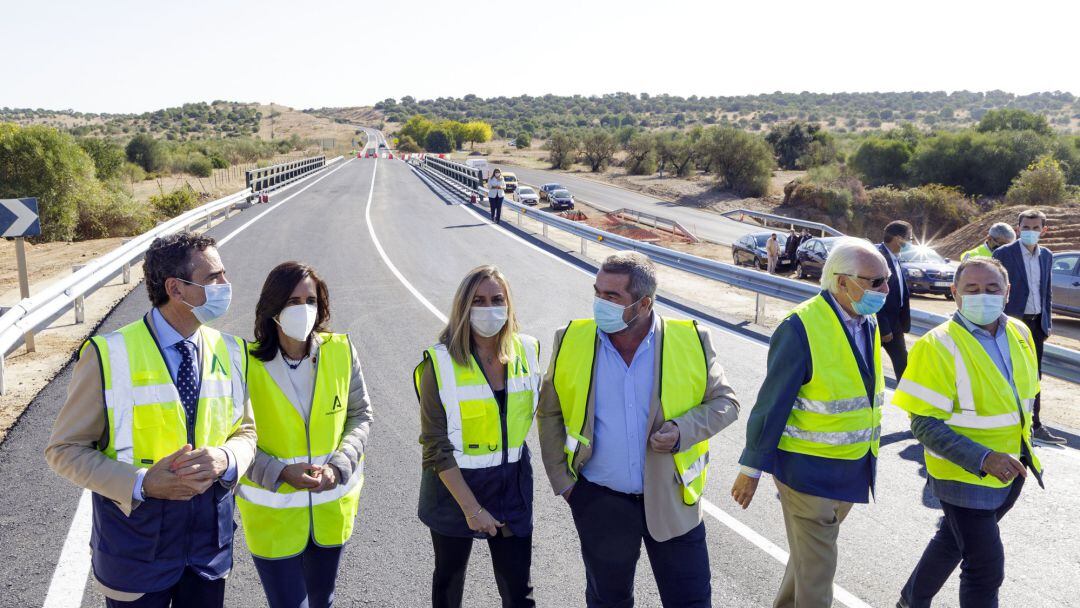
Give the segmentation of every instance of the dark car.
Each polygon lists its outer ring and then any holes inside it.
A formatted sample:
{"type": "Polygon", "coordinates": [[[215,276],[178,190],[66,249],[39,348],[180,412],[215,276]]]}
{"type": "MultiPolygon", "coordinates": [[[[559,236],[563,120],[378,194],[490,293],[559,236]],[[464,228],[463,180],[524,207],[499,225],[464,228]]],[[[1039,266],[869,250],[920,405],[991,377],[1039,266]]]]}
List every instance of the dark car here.
{"type": "Polygon", "coordinates": [[[930,247],[925,245],[914,245],[900,252],[899,258],[906,285],[910,292],[916,294],[928,294],[943,295],[951,299],[951,287],[958,264],[940,255],[930,247]]]}
{"type": "Polygon", "coordinates": [[[841,237],[820,237],[809,239],[800,244],[795,253],[796,276],[801,279],[812,278],[820,279],[825,262],[832,249],[841,237]]]}
{"type": "Polygon", "coordinates": [[[540,200],[543,201],[548,200],[550,193],[556,190],[566,190],[565,187],[557,183],[548,183],[540,186],[540,200]]]}
{"type": "Polygon", "coordinates": [[[564,189],[552,190],[548,195],[548,199],[553,210],[570,209],[574,209],[574,199],[570,192],[564,189]]]}
{"type": "MultiPolygon", "coordinates": [[[[766,243],[774,231],[765,231],[746,235],[738,239],[732,246],[733,261],[737,265],[756,265],[762,269],[766,269],[768,262],[766,248],[766,243]]],[[[788,234],[778,231],[777,238],[781,254],[777,265],[778,269],[785,266],[790,266],[790,262],[782,256],[788,234]]]]}
{"type": "Polygon", "coordinates": [[[1076,317],[1080,317],[1080,251],[1066,251],[1064,252],[1055,252],[1053,256],[1052,273],[1053,313],[1076,317]]]}

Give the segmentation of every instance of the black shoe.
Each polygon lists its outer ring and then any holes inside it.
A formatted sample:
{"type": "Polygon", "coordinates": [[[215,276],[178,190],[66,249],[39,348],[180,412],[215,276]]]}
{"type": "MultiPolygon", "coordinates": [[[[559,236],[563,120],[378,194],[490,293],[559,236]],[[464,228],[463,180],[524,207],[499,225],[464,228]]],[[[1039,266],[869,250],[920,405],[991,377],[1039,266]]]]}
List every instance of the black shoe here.
{"type": "Polygon", "coordinates": [[[1032,439],[1036,442],[1048,445],[1062,445],[1066,444],[1066,440],[1064,438],[1054,435],[1046,426],[1039,426],[1032,429],[1032,439]]]}

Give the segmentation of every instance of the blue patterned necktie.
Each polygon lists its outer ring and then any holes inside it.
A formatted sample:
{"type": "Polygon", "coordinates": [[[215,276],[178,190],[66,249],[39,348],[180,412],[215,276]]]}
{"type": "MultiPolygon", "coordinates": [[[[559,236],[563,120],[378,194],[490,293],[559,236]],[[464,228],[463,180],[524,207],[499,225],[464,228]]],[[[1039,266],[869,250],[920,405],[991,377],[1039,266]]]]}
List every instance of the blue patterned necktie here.
{"type": "Polygon", "coordinates": [[[192,342],[185,340],[176,344],[175,348],[180,352],[182,359],[177,373],[176,386],[183,406],[187,414],[189,430],[193,428],[197,413],[198,395],[199,391],[198,378],[194,355],[195,347],[192,342]]]}

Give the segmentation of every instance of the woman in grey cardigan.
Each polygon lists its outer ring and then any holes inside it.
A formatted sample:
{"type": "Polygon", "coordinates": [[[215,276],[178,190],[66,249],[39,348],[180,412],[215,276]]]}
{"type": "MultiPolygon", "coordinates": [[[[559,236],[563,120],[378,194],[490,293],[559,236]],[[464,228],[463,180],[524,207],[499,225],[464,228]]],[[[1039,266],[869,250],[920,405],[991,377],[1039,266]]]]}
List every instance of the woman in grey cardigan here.
{"type": "Polygon", "coordinates": [[[286,262],[273,269],[265,281],[256,311],[255,342],[249,349],[248,387],[257,428],[261,430],[254,463],[238,489],[237,498],[248,544],[271,608],[307,606],[314,608],[331,605],[343,545],[351,536],[362,483],[365,446],[372,418],[371,406],[355,348],[346,334],[328,333],[329,305],[327,286],[311,267],[295,262],[286,262]]]}

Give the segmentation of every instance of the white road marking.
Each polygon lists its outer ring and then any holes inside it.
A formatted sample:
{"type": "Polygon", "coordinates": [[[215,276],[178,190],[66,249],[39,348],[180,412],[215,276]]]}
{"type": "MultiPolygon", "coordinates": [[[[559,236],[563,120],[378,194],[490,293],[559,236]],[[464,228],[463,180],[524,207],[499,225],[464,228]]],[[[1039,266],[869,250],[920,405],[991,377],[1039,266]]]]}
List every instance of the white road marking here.
{"type": "MultiPolygon", "coordinates": [[[[702,498],[702,507],[705,512],[783,564],[787,563],[788,553],[752,529],[711,502],[702,498]]],[[[374,182],[374,173],[372,179],[372,189],[369,193],[365,215],[369,231],[384,261],[402,284],[442,321],[446,322],[447,318],[426,299],[419,292],[393,265],[383,250],[376,237],[370,218],[370,212],[374,182]]],[[[473,209],[465,205],[458,205],[475,215],[496,230],[512,239],[590,276],[593,274],[536,246],[505,230],[499,230],[495,224],[489,223],[473,209]]],[[[834,597],[849,608],[871,608],[868,604],[838,585],[834,584],[834,597]]],[[[760,343],[702,320],[721,331],[738,336],[761,347],[760,343]]]]}
{"type": "MultiPolygon", "coordinates": [[[[91,552],[89,547],[92,519],[91,493],[84,489],[81,495],[58,561],[53,573],[43,606],[45,608],[74,608],[81,605],[90,569],[91,552]]],[[[318,177],[296,192],[277,202],[218,241],[220,247],[272,211],[348,164],[350,159],[318,177]]]]}

